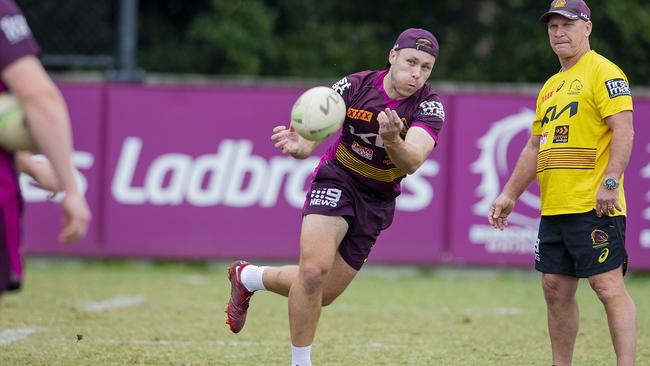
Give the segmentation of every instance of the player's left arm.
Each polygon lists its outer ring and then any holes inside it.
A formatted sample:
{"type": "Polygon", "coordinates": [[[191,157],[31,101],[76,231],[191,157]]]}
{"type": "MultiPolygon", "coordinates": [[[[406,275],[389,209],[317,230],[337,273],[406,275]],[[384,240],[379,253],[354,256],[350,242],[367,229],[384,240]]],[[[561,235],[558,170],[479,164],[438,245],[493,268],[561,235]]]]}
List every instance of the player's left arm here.
{"type": "Polygon", "coordinates": [[[61,191],[61,185],[53,168],[48,160],[38,160],[34,159],[32,153],[27,151],[17,151],[14,155],[15,165],[17,170],[27,174],[33,178],[37,185],[41,188],[55,193],[61,191]]]}
{"type": "Polygon", "coordinates": [[[605,118],[606,123],[612,131],[612,139],[610,147],[610,156],[605,175],[619,180],[628,164],[631,155],[632,145],[634,137],[633,118],[633,112],[629,111],[623,111],[605,118]]]}
{"type": "MultiPolygon", "coordinates": [[[[605,122],[612,131],[612,138],[610,146],[610,154],[608,163],[605,172],[605,178],[609,177],[620,180],[628,164],[631,155],[632,145],[634,137],[633,118],[632,111],[627,110],[612,115],[605,118],[605,122]]],[[[607,190],[601,185],[597,194],[596,205],[596,209],[598,213],[614,213],[613,207],[620,211],[622,210],[618,201],[618,189],[612,190],[607,190]]]]}
{"type": "Polygon", "coordinates": [[[402,126],[400,118],[394,110],[387,109],[379,114],[378,118],[379,126],[379,133],[383,140],[385,149],[394,165],[401,169],[408,174],[413,174],[424,162],[431,152],[435,145],[435,141],[427,131],[422,128],[416,127],[409,129],[404,139],[401,138],[400,133],[402,126]]]}

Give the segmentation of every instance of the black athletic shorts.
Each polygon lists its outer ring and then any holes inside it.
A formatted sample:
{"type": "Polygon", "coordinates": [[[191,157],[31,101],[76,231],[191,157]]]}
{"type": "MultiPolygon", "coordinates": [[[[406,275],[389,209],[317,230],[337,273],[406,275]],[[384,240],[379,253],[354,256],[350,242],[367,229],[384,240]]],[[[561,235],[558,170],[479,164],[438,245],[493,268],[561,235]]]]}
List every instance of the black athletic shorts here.
{"type": "Polygon", "coordinates": [[[535,247],[535,268],[542,273],[562,274],[579,278],[586,278],[597,274],[604,273],[622,266],[624,275],[627,268],[627,253],[625,247],[625,235],[626,223],[625,216],[606,216],[598,217],[595,210],[585,213],[548,216],[542,216],[540,223],[538,237],[535,247]]]}

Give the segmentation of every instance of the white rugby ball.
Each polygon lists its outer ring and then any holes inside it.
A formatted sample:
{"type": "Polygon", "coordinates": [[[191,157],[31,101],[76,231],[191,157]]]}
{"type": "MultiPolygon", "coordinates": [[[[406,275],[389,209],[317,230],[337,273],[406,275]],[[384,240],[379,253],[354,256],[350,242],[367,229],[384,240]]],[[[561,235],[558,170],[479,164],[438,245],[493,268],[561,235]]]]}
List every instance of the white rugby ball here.
{"type": "Polygon", "coordinates": [[[346,107],[343,98],[335,91],[329,87],[319,86],[305,91],[297,100],[294,105],[291,112],[291,125],[296,132],[305,139],[313,141],[319,141],[325,139],[340,128],[346,116],[346,107]]]}
{"type": "Polygon", "coordinates": [[[12,152],[18,150],[37,151],[36,146],[29,131],[27,124],[25,122],[23,111],[16,97],[9,93],[0,93],[0,145],[4,150],[12,152]]]}

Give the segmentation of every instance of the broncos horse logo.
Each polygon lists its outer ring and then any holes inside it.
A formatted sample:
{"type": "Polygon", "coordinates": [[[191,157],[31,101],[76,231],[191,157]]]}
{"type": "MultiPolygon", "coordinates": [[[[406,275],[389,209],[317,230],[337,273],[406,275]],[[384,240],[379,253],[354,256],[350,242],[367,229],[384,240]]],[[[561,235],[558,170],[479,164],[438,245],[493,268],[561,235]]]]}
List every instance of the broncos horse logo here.
{"type": "MultiPolygon", "coordinates": [[[[480,197],[480,201],[473,205],[472,212],[478,216],[485,217],[491,204],[498,195],[503,185],[510,175],[513,167],[508,166],[508,148],[514,137],[523,132],[529,131],[535,116],[534,111],[524,108],[519,113],[508,116],[493,123],[489,131],[476,142],[481,151],[479,157],[470,167],[471,172],[475,174],[481,174],[481,182],[474,192],[480,197]]],[[[531,217],[519,212],[512,212],[509,217],[509,222],[526,227],[536,228],[539,222],[537,216],[531,217]]],[[[526,190],[518,199],[530,208],[538,210],[540,206],[540,197],[526,190]]]]}

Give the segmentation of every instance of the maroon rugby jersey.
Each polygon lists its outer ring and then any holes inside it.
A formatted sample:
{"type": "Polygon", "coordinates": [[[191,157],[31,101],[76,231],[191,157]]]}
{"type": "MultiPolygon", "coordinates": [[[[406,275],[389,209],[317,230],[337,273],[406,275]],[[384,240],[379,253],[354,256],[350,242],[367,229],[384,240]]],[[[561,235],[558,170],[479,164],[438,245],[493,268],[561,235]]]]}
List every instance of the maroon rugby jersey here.
{"type": "MultiPolygon", "coordinates": [[[[20,58],[27,55],[35,55],[39,53],[39,48],[31,32],[21,11],[13,1],[7,0],[0,0],[0,71],[4,70],[10,64],[20,58]]],[[[18,194],[18,189],[17,174],[14,168],[12,155],[0,148],[0,204],[4,203],[8,198],[18,194]]],[[[0,92],[6,92],[7,88],[2,80],[0,80],[0,92]]]]}
{"type": "MultiPolygon", "coordinates": [[[[39,55],[40,49],[19,7],[12,0],[0,0],[0,70],[4,70],[9,64],[22,57],[28,55],[39,55]]],[[[0,81],[0,93],[7,90],[4,82],[0,81]]]]}
{"type": "Polygon", "coordinates": [[[393,164],[384,148],[383,142],[379,134],[378,114],[388,108],[395,110],[405,124],[401,135],[404,137],[409,128],[422,128],[432,136],[436,143],[445,118],[444,110],[440,98],[427,83],[410,97],[402,100],[392,100],[383,89],[383,79],[388,71],[363,71],[345,77],[331,87],[343,96],[347,109],[347,114],[338,140],[327,150],[320,163],[332,162],[353,177],[356,184],[369,188],[374,192],[389,197],[397,196],[400,192],[400,181],[407,174],[393,164]]]}
{"type": "MultiPolygon", "coordinates": [[[[13,155],[0,148],[0,212],[2,216],[0,232],[0,293],[5,290],[13,288],[16,280],[22,278],[22,261],[20,255],[20,215],[22,204],[18,181],[18,175],[14,165],[13,155]]],[[[13,1],[7,0],[0,0],[0,72],[13,62],[27,55],[35,55],[39,53],[39,48],[31,32],[21,11],[13,1]]],[[[7,87],[0,78],[0,92],[7,92],[7,87]]]]}

